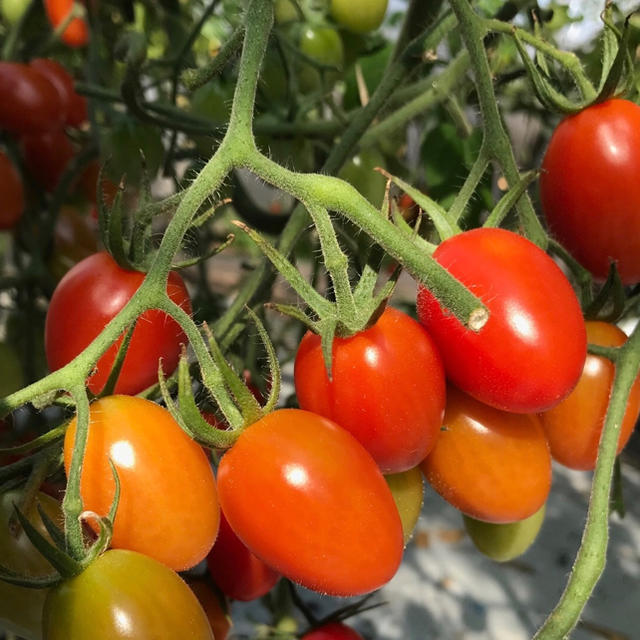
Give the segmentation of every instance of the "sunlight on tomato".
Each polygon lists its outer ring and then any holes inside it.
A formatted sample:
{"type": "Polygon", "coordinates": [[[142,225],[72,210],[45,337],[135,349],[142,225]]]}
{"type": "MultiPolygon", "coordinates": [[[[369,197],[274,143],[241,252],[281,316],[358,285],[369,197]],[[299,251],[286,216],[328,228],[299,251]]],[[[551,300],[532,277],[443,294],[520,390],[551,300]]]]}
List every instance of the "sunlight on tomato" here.
{"type": "MultiPolygon", "coordinates": [[[[59,38],[68,46],[74,48],[78,48],[86,46],[89,41],[89,30],[86,21],[82,18],[74,16],[59,38]]],[[[66,19],[73,7],[74,0],[44,0],[44,4],[47,15],[54,30],[66,19]]]]}
{"type": "Polygon", "coordinates": [[[390,489],[399,512],[402,524],[404,541],[405,546],[410,539],[416,526],[422,508],[423,500],[423,477],[419,467],[415,467],[406,471],[398,473],[385,475],[385,479],[390,489]]]}

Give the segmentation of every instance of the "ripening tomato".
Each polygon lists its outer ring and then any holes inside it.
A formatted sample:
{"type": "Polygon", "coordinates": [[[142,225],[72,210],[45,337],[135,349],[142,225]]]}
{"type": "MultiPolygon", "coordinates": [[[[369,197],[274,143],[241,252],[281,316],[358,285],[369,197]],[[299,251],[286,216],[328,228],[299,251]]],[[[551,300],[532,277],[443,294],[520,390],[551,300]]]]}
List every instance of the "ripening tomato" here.
{"type": "Polygon", "coordinates": [[[362,636],[356,632],[356,631],[340,622],[331,622],[323,625],[309,632],[302,636],[301,640],[363,640],[362,636]]]}
{"type": "Polygon", "coordinates": [[[403,539],[401,522],[391,493],[373,459],[351,434],[327,419],[309,412],[295,409],[282,409],[269,414],[244,430],[234,445],[222,458],[218,472],[218,486],[222,508],[234,532],[255,555],[290,579],[314,590],[333,595],[357,595],[377,589],[393,577],[402,559],[403,539]]]}
{"type": "Polygon", "coordinates": [[[102,638],[113,640],[147,639],[162,640],[215,640],[207,618],[195,595],[178,575],[156,560],[132,551],[109,550],[95,560],[81,573],[51,590],[45,605],[43,625],[43,640],[82,640],[102,638]]]}
{"type": "Polygon", "coordinates": [[[506,411],[524,413],[543,411],[555,405],[571,391],[579,379],[586,356],[586,333],[579,303],[569,282],[554,261],[533,243],[519,235],[502,229],[481,228],[458,234],[442,242],[433,254],[434,259],[475,294],[486,306],[490,313],[487,323],[477,332],[465,328],[452,313],[442,307],[426,287],[420,287],[417,300],[418,316],[432,337],[443,358],[447,377],[459,388],[482,402],[506,411]]]}
{"type": "Polygon", "coordinates": [[[69,163],[75,154],[73,146],[63,129],[22,136],[21,143],[24,161],[29,174],[48,192],[54,191],[57,186],[69,163]]]}
{"type": "MultiPolygon", "coordinates": [[[[55,573],[54,569],[32,544],[21,527],[15,536],[9,531],[8,524],[14,510],[14,503],[19,505],[22,493],[18,490],[11,490],[0,495],[0,565],[19,574],[35,577],[49,576],[55,573]]],[[[0,580],[0,636],[2,631],[13,633],[30,640],[41,640],[41,626],[43,606],[49,589],[34,589],[16,586],[0,580]]],[[[58,524],[62,525],[62,513],[59,502],[42,493],[37,493],[37,500],[23,513],[42,535],[50,539],[37,509],[38,503],[48,517],[58,524]]]]}
{"type": "MultiPolygon", "coordinates": [[[[574,390],[559,404],[549,411],[540,414],[542,425],[545,430],[553,458],[567,467],[582,470],[594,470],[596,462],[599,443],[610,398],[614,375],[614,364],[604,357],[588,354],[580,380],[574,390]]],[[[614,325],[609,323],[591,321],[586,323],[588,342],[603,346],[619,346],[625,343],[627,338],[624,332],[614,325]]],[[[620,430],[617,452],[621,451],[629,439],[640,412],[640,375],[634,382],[627,402],[627,406],[620,430]]]]}
{"type": "Polygon", "coordinates": [[[356,33],[365,33],[377,29],[381,24],[384,18],[387,8],[388,0],[331,0],[331,14],[335,21],[349,30],[356,33]]]}
{"type": "MultiPolygon", "coordinates": [[[[45,329],[45,349],[50,370],[55,371],[69,362],[90,344],[112,318],[122,309],[144,280],[144,273],[122,269],[106,251],[92,255],[76,264],[63,278],[54,291],[47,314],[45,329]],[[77,306],[82,299],[82,322],[78,322],[78,316],[68,311],[77,306]]],[[[177,323],[158,310],[145,311],[137,321],[114,392],[134,395],[157,382],[158,361],[162,359],[164,371],[169,374],[176,368],[180,353],[180,346],[188,341],[177,323]]],[[[87,381],[92,392],[97,393],[105,386],[122,339],[121,337],[100,358],[93,373],[87,381]]],[[[167,292],[170,298],[187,312],[191,312],[190,299],[182,278],[173,271],[168,278],[167,292]]]]}
{"type": "Polygon", "coordinates": [[[0,94],[2,98],[0,102],[0,127],[12,133],[20,134],[39,133],[61,128],[64,122],[65,113],[62,109],[59,93],[49,80],[34,68],[24,64],[0,61],[0,94]]]}
{"type": "Polygon", "coordinates": [[[261,597],[271,590],[280,577],[279,573],[264,563],[249,550],[239,539],[233,531],[225,517],[221,514],[219,534],[213,547],[207,558],[207,563],[210,575],[219,588],[231,599],[243,601],[250,601],[261,597]]]}
{"type": "Polygon", "coordinates": [[[563,120],[554,131],[543,161],[540,182],[540,192],[544,214],[552,232],[580,262],[598,278],[606,279],[610,261],[615,261],[623,283],[634,284],[640,281],[640,185],[638,178],[640,171],[640,107],[628,100],[611,99],[591,106],[563,120]]]}
{"type": "Polygon", "coordinates": [[[415,467],[406,471],[399,473],[385,475],[385,479],[391,491],[402,522],[404,542],[406,545],[410,539],[417,523],[421,510],[423,502],[423,483],[422,474],[419,467],[415,467]]]}
{"type": "MultiPolygon", "coordinates": [[[[83,47],[87,45],[89,40],[89,30],[86,21],[82,18],[74,16],[61,35],[61,39],[67,46],[75,48],[83,47]]],[[[72,9],[75,0],[44,0],[45,9],[49,20],[54,29],[64,21],[72,9]]]]}
{"type": "MultiPolygon", "coordinates": [[[[115,484],[109,462],[110,458],[116,469],[121,485],[120,500],[113,528],[112,546],[145,553],[177,571],[190,568],[205,558],[214,543],[219,528],[219,509],[214,475],[204,450],[181,429],[167,410],[148,400],[127,396],[108,396],[92,403],[90,411],[90,425],[82,472],[81,491],[84,509],[103,515],[107,514],[114,498],[115,484]]],[[[74,418],[66,432],[64,444],[64,465],[68,475],[75,440],[76,422],[74,418]]]]}
{"type": "Polygon", "coordinates": [[[195,578],[190,578],[187,583],[189,587],[196,596],[206,615],[212,630],[215,640],[226,640],[229,632],[232,626],[232,623],[228,608],[228,604],[224,595],[218,592],[208,580],[195,578]]]}
{"type": "Polygon", "coordinates": [[[450,386],[447,391],[447,402],[442,432],[433,451],[421,464],[421,468],[431,486],[446,500],[465,514],[487,522],[504,523],[525,519],[536,512],[547,499],[551,483],[551,458],[544,432],[537,416],[506,413],[482,403],[450,386]]]}
{"type": "Polygon", "coordinates": [[[445,403],[445,380],[441,359],[429,335],[414,319],[388,306],[374,325],[348,338],[335,338],[333,344],[332,379],[328,378],[323,359],[320,336],[309,332],[302,339],[295,359],[295,389],[301,408],[327,417],[352,433],[368,451],[384,473],[396,473],[415,467],[432,449],[439,434],[445,403]]]}
{"type": "Polygon", "coordinates": [[[0,230],[12,229],[17,224],[23,213],[25,205],[24,195],[24,191],[20,175],[9,158],[4,152],[0,151],[0,230]]]}

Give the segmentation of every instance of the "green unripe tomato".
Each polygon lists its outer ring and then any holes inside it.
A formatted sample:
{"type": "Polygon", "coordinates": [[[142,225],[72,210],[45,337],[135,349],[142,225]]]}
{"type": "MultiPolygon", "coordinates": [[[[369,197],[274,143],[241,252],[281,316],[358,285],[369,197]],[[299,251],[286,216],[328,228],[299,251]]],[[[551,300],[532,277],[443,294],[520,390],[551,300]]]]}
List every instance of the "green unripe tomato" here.
{"type": "Polygon", "coordinates": [[[381,205],[384,197],[386,186],[386,179],[380,174],[374,171],[375,167],[384,167],[386,163],[383,155],[375,149],[368,149],[355,155],[343,166],[338,175],[342,179],[348,182],[354,187],[378,209],[381,205]]]}
{"type": "Polygon", "coordinates": [[[381,24],[384,18],[387,8],[388,0],[331,0],[331,14],[336,22],[347,29],[356,33],[365,33],[378,28],[381,24]]]}
{"type": "MultiPolygon", "coordinates": [[[[330,27],[316,26],[309,26],[302,30],[299,47],[301,52],[317,63],[342,69],[344,58],[343,44],[339,34],[336,30],[330,27]]],[[[309,63],[303,62],[300,67],[298,80],[301,89],[305,94],[320,90],[322,86],[322,76],[320,71],[309,63]]],[[[327,84],[333,84],[339,76],[335,71],[324,70],[324,78],[327,84]]]]}
{"type": "Polygon", "coordinates": [[[502,524],[490,523],[474,519],[463,514],[464,525],[470,537],[479,551],[498,562],[505,562],[513,559],[523,554],[534,542],[541,528],[545,515],[546,505],[543,505],[538,511],[526,519],[512,523],[502,524]]]}
{"type": "Polygon", "coordinates": [[[5,20],[12,25],[17,23],[25,13],[30,3],[29,0],[0,0],[0,13],[5,20]]]}
{"type": "Polygon", "coordinates": [[[410,539],[418,520],[421,511],[423,500],[423,483],[422,474],[419,467],[415,467],[406,471],[394,474],[389,474],[384,476],[389,487],[399,512],[401,520],[405,546],[410,539]]]}
{"type": "Polygon", "coordinates": [[[299,14],[296,8],[293,0],[276,0],[274,6],[274,15],[276,24],[281,24],[295,21],[299,19],[299,14]]]}

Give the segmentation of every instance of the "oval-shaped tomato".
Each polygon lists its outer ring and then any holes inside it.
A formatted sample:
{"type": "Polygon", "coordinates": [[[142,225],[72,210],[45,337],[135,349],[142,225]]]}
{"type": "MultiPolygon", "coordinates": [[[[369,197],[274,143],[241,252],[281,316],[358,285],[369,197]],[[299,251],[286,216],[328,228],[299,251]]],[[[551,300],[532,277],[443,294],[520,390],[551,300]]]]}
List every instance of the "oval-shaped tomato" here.
{"type": "MultiPolygon", "coordinates": [[[[21,527],[16,536],[10,532],[8,526],[9,520],[14,511],[14,503],[20,505],[21,491],[13,490],[0,495],[0,564],[10,570],[33,577],[42,577],[55,574],[55,570],[32,544],[21,527]]],[[[48,590],[19,587],[0,580],[0,632],[4,630],[32,640],[40,640],[42,633],[41,627],[43,607],[48,590]]],[[[37,509],[37,503],[53,521],[62,525],[62,513],[59,503],[48,495],[38,493],[36,501],[23,513],[42,535],[49,537],[37,509]]]]}
{"type": "MultiPolygon", "coordinates": [[[[582,375],[575,389],[559,404],[549,411],[539,414],[546,433],[553,458],[562,464],[573,469],[590,470],[595,468],[599,443],[609,402],[615,372],[613,363],[606,358],[588,354],[585,363],[582,375]]],[[[603,346],[619,346],[625,343],[627,338],[626,334],[616,326],[609,323],[592,321],[586,323],[588,342],[603,346]]],[[[620,430],[617,452],[621,451],[629,439],[640,412],[640,375],[635,381],[630,392],[624,417],[620,430]]]]}
{"type": "MultiPolygon", "coordinates": [[[[74,16],[61,35],[61,39],[67,46],[75,48],[83,47],[88,44],[89,38],[89,30],[86,21],[82,18],[74,16]]],[[[44,0],[45,9],[49,20],[55,30],[67,17],[71,11],[75,0],[44,0]]]]}
{"type": "Polygon", "coordinates": [[[0,102],[0,127],[17,134],[39,133],[61,128],[64,122],[65,113],[62,109],[59,94],[51,82],[35,69],[27,65],[18,63],[0,61],[0,94],[2,98],[0,102]]]}
{"type": "Polygon", "coordinates": [[[12,229],[18,223],[24,211],[25,204],[24,195],[24,191],[21,178],[9,157],[2,151],[0,151],[0,201],[2,204],[0,207],[0,230],[12,229]]]}
{"type": "MultiPolygon", "coordinates": [[[[113,528],[112,546],[144,553],[178,571],[190,568],[205,558],[214,543],[219,528],[219,510],[215,479],[205,451],[181,429],[167,410],[147,400],[128,396],[108,396],[91,404],[89,432],[83,466],[81,484],[83,507],[100,515],[107,515],[114,497],[115,483],[109,463],[110,458],[116,469],[121,485],[120,500],[113,528]]],[[[64,444],[65,469],[68,475],[75,440],[76,422],[74,418],[66,432],[64,444]]]]}
{"type": "MultiPolygon", "coordinates": [[[[339,34],[334,28],[323,26],[309,26],[302,31],[299,47],[301,52],[316,63],[341,70],[344,60],[344,53],[343,44],[339,34]]],[[[337,71],[330,69],[320,70],[309,63],[303,62],[300,66],[298,78],[300,89],[305,93],[319,91],[323,85],[323,76],[329,86],[337,79],[337,71]]]]}
{"type": "Polygon", "coordinates": [[[386,179],[379,173],[375,171],[375,167],[384,167],[386,164],[384,157],[380,152],[374,149],[368,149],[357,154],[350,159],[342,168],[337,176],[348,182],[362,194],[371,204],[377,208],[381,206],[384,196],[386,188],[386,179]]]}
{"type": "Polygon", "coordinates": [[[419,467],[415,467],[406,471],[399,473],[385,475],[385,479],[391,491],[402,522],[403,534],[405,546],[410,539],[418,520],[421,510],[423,502],[423,481],[422,474],[419,467]]]}
{"type": "Polygon", "coordinates": [[[65,122],[68,115],[72,97],[74,93],[73,79],[63,66],[55,60],[42,58],[37,58],[29,61],[29,66],[34,69],[49,81],[55,88],[58,94],[65,122]]]}
{"type": "Polygon", "coordinates": [[[335,21],[349,30],[356,33],[365,33],[376,29],[382,24],[387,8],[388,0],[331,0],[331,14],[335,21]]]}
{"type": "Polygon", "coordinates": [[[417,300],[418,316],[426,327],[443,357],[447,377],[459,388],[482,402],[510,412],[532,413],[547,410],[569,394],[579,379],[586,356],[586,333],[579,303],[569,282],[554,261],[529,240],[512,232],[500,229],[482,228],[458,234],[442,242],[433,254],[434,259],[475,294],[486,306],[490,313],[487,323],[478,333],[466,328],[424,287],[420,287],[417,300]]]}
{"type": "Polygon", "coordinates": [[[539,510],[526,519],[511,523],[499,524],[480,521],[463,514],[464,527],[478,550],[497,562],[507,562],[523,554],[534,542],[542,526],[547,506],[543,505],[539,510]]]}
{"type": "Polygon", "coordinates": [[[209,580],[197,578],[192,579],[190,578],[187,583],[189,587],[196,596],[206,615],[212,630],[215,640],[226,640],[232,625],[228,604],[223,594],[216,590],[209,580]]]}
{"type": "Polygon", "coordinates": [[[59,129],[42,133],[23,136],[21,142],[24,162],[28,171],[35,180],[49,192],[54,191],[57,186],[69,163],[75,154],[73,146],[63,129],[59,129]]]}
{"type": "Polygon", "coordinates": [[[611,260],[615,261],[623,283],[634,284],[640,281],[640,185],[638,178],[640,171],[640,106],[626,100],[612,99],[592,106],[563,120],[554,131],[543,161],[540,182],[540,194],[545,217],[552,232],[578,260],[598,278],[606,278],[611,260]]]}
{"type": "Polygon", "coordinates": [[[536,416],[507,413],[481,403],[453,387],[447,389],[447,403],[442,432],[433,451],[420,465],[429,483],[443,498],[464,513],[477,519],[498,523],[506,523],[524,519],[536,512],[546,501],[551,486],[551,457],[543,429],[536,416]]]}
{"type": "Polygon", "coordinates": [[[142,554],[123,550],[109,550],[92,562],[82,573],[51,590],[45,605],[43,625],[43,640],[84,640],[101,637],[111,640],[151,639],[158,640],[215,640],[207,619],[195,595],[178,575],[162,564],[142,554]]]}
{"type": "Polygon", "coordinates": [[[440,431],[445,401],[445,381],[441,358],[428,334],[419,323],[400,311],[388,306],[373,326],[348,338],[335,338],[333,343],[332,378],[328,378],[323,359],[320,336],[309,332],[302,339],[295,359],[295,387],[300,407],[326,417],[352,433],[368,451],[384,473],[396,473],[415,467],[432,450],[440,431]]]}
{"type": "Polygon", "coordinates": [[[261,597],[271,590],[280,577],[279,573],[267,565],[250,551],[239,539],[233,531],[222,513],[219,533],[215,543],[207,558],[209,572],[214,581],[229,598],[242,601],[250,601],[261,597]]]}
{"type": "Polygon", "coordinates": [[[373,459],[351,434],[325,418],[303,410],[283,409],[269,414],[247,428],[221,460],[218,472],[218,486],[222,508],[233,530],[254,554],[287,577],[309,588],[332,595],[355,595],[375,590],[393,577],[402,559],[403,539],[401,522],[391,493],[373,459]]]}
{"type": "MultiPolygon", "coordinates": [[[[54,291],[47,314],[45,329],[45,349],[50,370],[55,371],[69,362],[90,344],[112,318],[122,309],[144,280],[145,273],[121,269],[109,254],[101,252],[82,260],[65,275],[54,291]],[[77,307],[82,300],[82,322],[69,310],[77,307]]],[[[132,336],[114,392],[134,395],[157,382],[158,361],[162,359],[164,371],[169,374],[176,368],[180,353],[180,346],[188,341],[177,323],[158,310],[149,310],[140,316],[132,336]]],[[[91,392],[98,393],[107,381],[122,338],[119,338],[99,359],[94,372],[87,380],[91,392]]],[[[173,271],[168,278],[167,292],[170,298],[187,312],[191,313],[190,299],[182,278],[173,271]]]]}

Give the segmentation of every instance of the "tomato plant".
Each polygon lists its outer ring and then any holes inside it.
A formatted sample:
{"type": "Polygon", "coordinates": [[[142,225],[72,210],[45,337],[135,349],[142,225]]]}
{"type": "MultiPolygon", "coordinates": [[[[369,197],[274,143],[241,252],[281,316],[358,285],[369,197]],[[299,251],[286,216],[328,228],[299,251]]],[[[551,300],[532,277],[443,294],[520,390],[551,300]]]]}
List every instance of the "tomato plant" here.
{"type": "MultiPolygon", "coordinates": [[[[55,289],[47,314],[45,332],[45,348],[50,369],[54,371],[65,365],[91,343],[109,321],[122,309],[144,280],[144,273],[122,269],[107,253],[101,252],[82,260],[66,274],[55,289]],[[68,312],[81,298],[83,302],[82,324],[77,323],[73,315],[68,312]]],[[[140,317],[133,334],[115,389],[116,393],[136,394],[157,381],[158,360],[162,359],[165,373],[170,373],[177,367],[181,344],[186,343],[186,337],[176,323],[159,310],[149,310],[140,317]]],[[[117,340],[102,356],[88,382],[89,388],[96,393],[102,389],[112,368],[121,340],[117,340]]],[[[167,289],[169,297],[187,312],[191,312],[190,299],[183,281],[177,273],[170,273],[167,289]]]]}
{"type": "MultiPolygon", "coordinates": [[[[553,458],[564,465],[574,469],[591,470],[595,467],[599,442],[610,397],[614,374],[614,364],[604,357],[588,354],[585,363],[582,375],[575,389],[559,404],[550,410],[540,414],[541,421],[546,433],[553,458]]],[[[586,323],[588,341],[596,345],[616,347],[625,343],[627,338],[623,331],[610,323],[591,321],[586,323]]],[[[619,435],[617,453],[621,451],[629,439],[633,430],[640,411],[640,378],[637,378],[631,390],[619,435]]]]}
{"type": "Polygon", "coordinates": [[[552,232],[583,265],[599,278],[606,278],[611,260],[615,262],[624,284],[634,284],[640,281],[640,186],[636,178],[640,169],[640,107],[629,100],[611,99],[593,105],[563,120],[554,132],[543,160],[540,181],[540,193],[545,216],[552,232]]]}
{"type": "Polygon", "coordinates": [[[432,256],[458,280],[469,287],[486,306],[490,314],[487,324],[477,332],[467,329],[433,297],[427,288],[421,287],[417,297],[418,316],[434,340],[443,358],[447,377],[462,390],[483,402],[505,411],[529,413],[545,410],[556,404],[570,392],[577,383],[586,357],[586,333],[579,303],[567,279],[552,259],[530,241],[512,232],[500,229],[482,228],[458,234],[442,242],[432,256]]]}
{"type": "MultiPolygon", "coordinates": [[[[87,45],[89,41],[89,30],[86,21],[82,18],[75,16],[61,34],[61,39],[67,46],[75,48],[83,47],[87,45]]],[[[73,7],[74,0],[45,0],[44,5],[49,20],[54,30],[66,19],[73,7]]]]}
{"type": "Polygon", "coordinates": [[[339,622],[331,622],[323,625],[305,634],[301,640],[363,640],[361,636],[356,631],[344,624],[339,622]]]}
{"type": "MultiPolygon", "coordinates": [[[[342,41],[338,32],[331,27],[319,26],[309,26],[302,31],[299,45],[300,51],[317,64],[341,69],[344,59],[344,53],[342,41]]],[[[334,83],[336,76],[336,72],[329,69],[320,71],[307,62],[301,64],[298,81],[302,91],[308,93],[322,89],[322,77],[328,82],[334,83]]]]}
{"type": "Polygon", "coordinates": [[[348,182],[353,186],[377,208],[381,205],[384,197],[386,186],[386,181],[384,177],[375,171],[375,167],[384,167],[386,164],[384,157],[380,152],[374,149],[370,149],[362,151],[351,157],[339,172],[339,177],[348,182]]]}
{"type": "Polygon", "coordinates": [[[261,597],[271,590],[280,577],[279,573],[264,563],[249,550],[239,539],[231,528],[226,518],[221,514],[219,534],[213,547],[207,558],[207,563],[210,575],[219,588],[231,599],[245,601],[250,601],[261,597]]]}
{"type": "Polygon", "coordinates": [[[385,479],[391,491],[402,522],[404,541],[406,545],[412,535],[416,525],[422,508],[423,500],[423,483],[422,474],[419,467],[415,467],[406,471],[398,473],[385,475],[385,479]]]}
{"type": "Polygon", "coordinates": [[[75,154],[73,146],[63,129],[22,136],[21,144],[25,165],[31,176],[48,191],[52,192],[57,186],[69,163],[75,154]]]}
{"type": "Polygon", "coordinates": [[[307,411],[284,409],[269,414],[246,429],[232,448],[222,458],[218,472],[218,485],[222,509],[234,531],[253,553],[287,577],[307,587],[335,595],[354,595],[374,590],[392,578],[401,560],[403,543],[401,523],[391,493],[373,460],[353,436],[330,421],[307,411]]]}
{"type": "MultiPolygon", "coordinates": [[[[107,515],[114,497],[115,484],[109,462],[109,458],[116,468],[121,486],[120,500],[113,528],[112,546],[144,553],[176,570],[188,569],[204,559],[214,543],[219,528],[219,509],[214,476],[203,449],[181,430],[167,410],[148,400],[127,396],[108,396],[91,404],[90,425],[81,479],[81,492],[84,508],[103,516],[107,515]]],[[[65,436],[64,451],[65,470],[69,472],[76,431],[75,418],[70,424],[65,436]]]]}
{"type": "Polygon", "coordinates": [[[338,23],[353,32],[360,33],[371,31],[378,28],[381,24],[384,18],[387,8],[388,0],[331,0],[331,14],[338,23]]]}
{"type": "Polygon", "coordinates": [[[524,519],[536,512],[547,499],[551,483],[551,458],[543,429],[537,416],[508,413],[481,403],[453,387],[447,389],[447,402],[442,431],[434,449],[420,465],[429,483],[445,499],[462,512],[477,519],[498,523],[506,523],[524,519]]]}
{"type": "Polygon", "coordinates": [[[445,382],[441,359],[428,333],[414,319],[388,306],[373,326],[348,338],[336,338],[333,343],[332,374],[330,381],[324,364],[320,336],[307,332],[298,349],[295,364],[295,387],[300,407],[327,417],[352,433],[368,451],[384,473],[401,472],[416,466],[432,449],[439,433],[445,402],[445,382]]]}
{"type": "Polygon", "coordinates": [[[2,151],[0,151],[0,200],[2,203],[0,210],[0,229],[10,229],[14,227],[22,216],[25,205],[24,191],[21,178],[9,157],[2,151]]]}
{"type": "Polygon", "coordinates": [[[94,561],[79,575],[54,588],[48,596],[45,604],[43,626],[43,640],[84,640],[88,638],[118,640],[133,638],[153,638],[159,640],[174,640],[178,638],[189,638],[195,640],[214,640],[213,634],[206,616],[195,595],[178,575],[156,560],[132,551],[109,550],[94,561]]]}
{"type": "MultiPolygon", "coordinates": [[[[42,577],[54,574],[54,569],[32,544],[22,528],[14,535],[9,529],[9,520],[13,513],[15,504],[20,505],[21,491],[13,490],[0,494],[0,564],[4,567],[19,573],[26,573],[34,577],[42,577]]],[[[48,590],[42,589],[33,589],[12,585],[0,580],[0,632],[4,630],[25,638],[39,640],[41,636],[42,611],[48,590]]],[[[37,503],[54,522],[61,523],[62,515],[59,503],[48,495],[38,493],[35,501],[23,513],[40,533],[48,538],[48,535],[37,510],[37,503]]]]}

